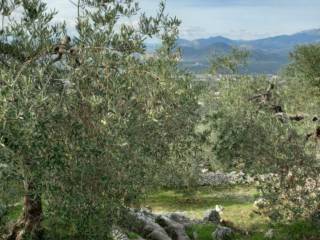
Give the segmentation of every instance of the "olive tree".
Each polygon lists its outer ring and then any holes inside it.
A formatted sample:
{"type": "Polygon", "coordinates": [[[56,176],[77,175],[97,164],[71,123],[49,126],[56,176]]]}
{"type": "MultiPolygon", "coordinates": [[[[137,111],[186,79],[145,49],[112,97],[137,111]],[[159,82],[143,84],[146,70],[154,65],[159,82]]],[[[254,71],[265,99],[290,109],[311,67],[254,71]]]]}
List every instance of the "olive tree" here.
{"type": "Polygon", "coordinates": [[[138,2],[131,0],[124,1],[108,0],[79,0],[75,5],[77,12],[75,34],[68,34],[69,29],[62,23],[54,24],[53,20],[56,12],[48,10],[45,3],[39,0],[2,1],[1,12],[3,23],[0,38],[0,77],[0,162],[7,169],[0,177],[15,184],[18,194],[24,198],[22,214],[8,235],[7,239],[40,238],[43,233],[42,221],[46,221],[52,232],[60,235],[63,228],[68,239],[104,239],[109,236],[111,224],[116,224],[125,208],[139,202],[139,197],[155,184],[154,180],[162,167],[171,162],[185,157],[193,151],[182,152],[195,140],[194,127],[198,120],[197,107],[197,92],[190,82],[190,76],[177,69],[178,55],[175,44],[178,32],[179,20],[167,16],[162,1],[157,15],[152,18],[140,12],[138,2]],[[154,55],[146,54],[145,39],[155,37],[161,40],[162,45],[154,55]],[[126,20],[133,16],[139,19],[137,27],[126,20]]]}
{"type": "Polygon", "coordinates": [[[320,44],[316,44],[302,45],[299,46],[293,51],[290,54],[291,63],[287,68],[287,74],[290,76],[295,76],[300,78],[302,84],[306,84],[313,87],[318,88],[320,87],[320,72],[318,67],[318,63],[320,62],[319,52],[320,54],[320,44]]]}
{"type": "Polygon", "coordinates": [[[211,67],[210,72],[214,74],[218,73],[222,73],[235,74],[239,72],[242,69],[247,66],[248,60],[250,56],[250,52],[247,49],[243,48],[239,48],[233,47],[230,53],[224,54],[226,55],[221,55],[213,56],[211,60],[211,67]]]}
{"type": "Polygon", "coordinates": [[[216,103],[210,118],[212,132],[213,152],[218,161],[224,163],[227,168],[243,170],[254,175],[267,176],[259,179],[259,189],[261,194],[267,201],[270,208],[265,213],[274,220],[285,220],[308,216],[317,209],[320,195],[318,177],[319,167],[316,157],[316,149],[306,141],[306,135],[303,125],[312,120],[293,112],[287,112],[287,103],[283,86],[276,81],[272,82],[266,77],[242,76],[225,77],[220,83],[219,94],[215,99],[216,103]]]}

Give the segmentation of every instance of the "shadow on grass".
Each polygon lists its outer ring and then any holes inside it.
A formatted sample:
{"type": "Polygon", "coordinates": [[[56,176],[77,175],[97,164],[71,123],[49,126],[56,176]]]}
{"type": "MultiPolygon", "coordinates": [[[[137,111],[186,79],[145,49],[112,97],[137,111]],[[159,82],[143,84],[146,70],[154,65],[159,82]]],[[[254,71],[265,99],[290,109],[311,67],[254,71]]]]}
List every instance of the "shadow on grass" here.
{"type": "Polygon", "coordinates": [[[256,228],[256,225],[265,224],[269,221],[264,217],[253,214],[253,203],[257,192],[253,186],[234,186],[232,187],[228,186],[226,187],[201,187],[192,192],[186,193],[185,191],[165,190],[153,193],[145,202],[145,205],[151,208],[155,213],[178,212],[183,212],[190,217],[200,219],[202,218],[207,210],[215,208],[216,205],[221,205],[224,207],[224,211],[222,215],[223,219],[232,221],[237,225],[246,228],[256,228]]]}
{"type": "Polygon", "coordinates": [[[151,207],[162,208],[169,211],[179,210],[181,211],[193,209],[194,210],[203,210],[214,207],[219,204],[225,207],[237,205],[249,204],[253,203],[255,191],[253,187],[249,186],[240,187],[238,186],[233,188],[228,187],[224,188],[201,188],[196,191],[189,193],[181,192],[183,191],[167,190],[161,191],[153,194],[146,200],[146,204],[151,207]]]}

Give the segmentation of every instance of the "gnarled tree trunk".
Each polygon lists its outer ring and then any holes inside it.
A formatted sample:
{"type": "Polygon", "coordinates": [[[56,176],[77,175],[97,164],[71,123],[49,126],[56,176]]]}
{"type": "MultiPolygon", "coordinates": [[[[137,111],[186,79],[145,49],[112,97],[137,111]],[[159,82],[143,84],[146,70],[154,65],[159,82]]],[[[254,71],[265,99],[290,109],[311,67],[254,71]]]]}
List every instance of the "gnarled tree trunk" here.
{"type": "Polygon", "coordinates": [[[36,188],[35,184],[31,181],[25,181],[24,183],[25,193],[24,200],[23,213],[19,220],[13,227],[10,233],[6,239],[9,240],[22,240],[28,236],[28,239],[37,239],[37,240],[42,238],[42,231],[41,227],[42,215],[43,214],[42,210],[41,197],[39,193],[36,188]]]}

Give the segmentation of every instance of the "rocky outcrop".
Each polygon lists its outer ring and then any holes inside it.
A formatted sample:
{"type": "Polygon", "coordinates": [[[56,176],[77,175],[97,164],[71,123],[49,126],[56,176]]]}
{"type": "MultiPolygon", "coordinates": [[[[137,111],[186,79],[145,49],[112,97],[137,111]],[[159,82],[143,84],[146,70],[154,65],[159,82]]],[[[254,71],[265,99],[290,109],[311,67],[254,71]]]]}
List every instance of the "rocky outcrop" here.
{"type": "Polygon", "coordinates": [[[190,240],[190,239],[187,234],[186,234],[184,225],[181,224],[172,220],[165,216],[159,216],[156,218],[156,222],[162,227],[163,227],[168,234],[172,239],[173,240],[190,240]]]}
{"type": "Polygon", "coordinates": [[[160,215],[156,215],[146,210],[130,210],[128,215],[129,215],[127,220],[131,223],[130,226],[127,226],[129,230],[137,233],[146,239],[155,240],[191,240],[188,236],[185,231],[185,224],[192,224],[192,221],[185,216],[180,215],[176,214],[170,214],[171,217],[167,216],[160,215]]]}
{"type": "Polygon", "coordinates": [[[126,222],[131,223],[126,226],[126,228],[127,228],[131,231],[135,232],[139,234],[143,237],[147,239],[156,240],[171,240],[171,239],[164,229],[158,224],[155,221],[155,220],[157,216],[146,210],[130,210],[128,214],[128,217],[126,222]]]}
{"type": "MultiPolygon", "coordinates": [[[[182,213],[170,213],[163,215],[156,215],[146,209],[134,210],[130,209],[125,219],[128,224],[122,227],[132,232],[136,233],[147,240],[191,240],[187,234],[185,228],[195,224],[205,224],[212,223],[212,238],[218,240],[227,240],[232,239],[234,233],[244,235],[248,235],[248,232],[238,228],[232,222],[223,220],[220,215],[223,211],[223,207],[217,204],[215,208],[207,212],[202,220],[194,220],[189,218],[182,213]]],[[[197,233],[193,232],[192,239],[197,240],[198,238],[197,233]]]]}

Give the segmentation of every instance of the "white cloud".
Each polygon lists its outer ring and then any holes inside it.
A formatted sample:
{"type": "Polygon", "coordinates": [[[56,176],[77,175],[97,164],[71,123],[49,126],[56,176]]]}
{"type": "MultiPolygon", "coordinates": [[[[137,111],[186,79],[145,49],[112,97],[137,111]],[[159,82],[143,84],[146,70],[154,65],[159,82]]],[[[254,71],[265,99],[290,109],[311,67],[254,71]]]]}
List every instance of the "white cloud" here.
{"type": "Polygon", "coordinates": [[[197,26],[181,26],[180,31],[180,36],[181,38],[190,39],[202,38],[208,36],[208,32],[204,28],[197,26]]]}

